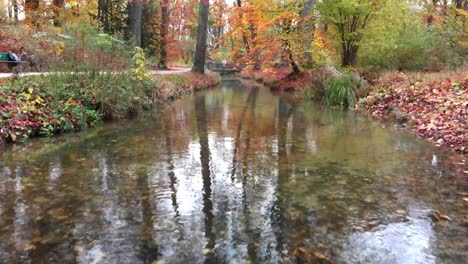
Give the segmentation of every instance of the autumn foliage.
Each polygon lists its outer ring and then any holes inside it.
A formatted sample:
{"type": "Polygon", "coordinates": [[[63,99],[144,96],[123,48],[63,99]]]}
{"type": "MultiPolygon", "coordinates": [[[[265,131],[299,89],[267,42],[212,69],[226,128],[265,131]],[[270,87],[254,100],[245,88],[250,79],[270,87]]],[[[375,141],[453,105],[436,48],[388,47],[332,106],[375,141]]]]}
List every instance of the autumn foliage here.
{"type": "Polygon", "coordinates": [[[421,83],[415,83],[410,86],[399,86],[397,82],[374,90],[359,107],[363,109],[376,118],[393,121],[397,121],[414,132],[419,137],[427,140],[437,145],[459,153],[468,153],[468,79],[448,79],[441,81],[437,81],[427,85],[421,85],[421,83]]]}

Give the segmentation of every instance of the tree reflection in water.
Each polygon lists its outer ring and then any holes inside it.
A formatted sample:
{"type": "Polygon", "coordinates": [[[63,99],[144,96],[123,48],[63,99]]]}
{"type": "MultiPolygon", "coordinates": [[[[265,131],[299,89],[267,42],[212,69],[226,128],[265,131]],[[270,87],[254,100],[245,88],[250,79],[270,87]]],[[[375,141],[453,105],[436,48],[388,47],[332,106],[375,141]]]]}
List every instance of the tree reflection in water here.
{"type": "Polygon", "coordinates": [[[400,263],[403,259],[442,263],[456,263],[466,258],[464,244],[451,241],[451,237],[463,238],[465,231],[456,221],[448,222],[435,229],[427,214],[432,210],[443,210],[453,219],[463,219],[468,210],[457,195],[464,187],[445,164],[443,154],[403,133],[395,133],[363,118],[285,97],[273,96],[268,90],[251,84],[231,81],[222,83],[220,88],[175,102],[170,108],[135,120],[109,124],[81,135],[69,135],[54,139],[48,148],[38,151],[44,144],[41,140],[5,151],[0,162],[0,263],[151,263],[156,260],[171,263],[275,263],[293,261],[292,253],[298,246],[339,261],[353,263],[367,262],[384,263],[387,259],[400,263]],[[434,154],[438,157],[436,165],[432,164],[434,154]]]}

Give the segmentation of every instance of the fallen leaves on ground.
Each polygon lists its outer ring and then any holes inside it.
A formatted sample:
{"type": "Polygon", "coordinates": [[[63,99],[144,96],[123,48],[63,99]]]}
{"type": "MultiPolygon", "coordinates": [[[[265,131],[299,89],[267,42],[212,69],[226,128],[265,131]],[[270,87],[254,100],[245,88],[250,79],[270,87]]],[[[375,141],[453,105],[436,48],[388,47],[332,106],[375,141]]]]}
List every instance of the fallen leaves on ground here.
{"type": "Polygon", "coordinates": [[[438,211],[435,211],[433,212],[429,215],[434,222],[438,222],[443,220],[446,221],[451,221],[452,219],[448,216],[438,211]]]}
{"type": "Polygon", "coordinates": [[[395,87],[390,84],[388,87],[375,89],[366,99],[364,104],[364,109],[373,116],[380,119],[389,120],[394,119],[413,131],[419,137],[427,140],[438,146],[442,146],[450,150],[460,153],[468,154],[468,79],[462,80],[448,80],[437,82],[424,86],[395,87]]]}

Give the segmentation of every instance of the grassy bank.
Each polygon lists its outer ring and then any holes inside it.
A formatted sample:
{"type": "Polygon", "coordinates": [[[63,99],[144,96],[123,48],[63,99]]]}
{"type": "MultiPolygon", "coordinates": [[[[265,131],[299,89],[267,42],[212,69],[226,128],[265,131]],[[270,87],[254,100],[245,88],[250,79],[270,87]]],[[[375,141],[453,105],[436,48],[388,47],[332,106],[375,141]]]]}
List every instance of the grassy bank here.
{"type": "Polygon", "coordinates": [[[124,118],[134,115],[152,108],[156,104],[162,104],[198,90],[214,86],[219,82],[218,75],[199,75],[191,73],[172,75],[156,75],[140,80],[136,79],[133,74],[109,74],[86,73],[82,74],[64,74],[22,78],[4,83],[0,89],[0,144],[24,141],[33,136],[48,136],[58,133],[80,130],[95,126],[105,121],[124,118]]]}

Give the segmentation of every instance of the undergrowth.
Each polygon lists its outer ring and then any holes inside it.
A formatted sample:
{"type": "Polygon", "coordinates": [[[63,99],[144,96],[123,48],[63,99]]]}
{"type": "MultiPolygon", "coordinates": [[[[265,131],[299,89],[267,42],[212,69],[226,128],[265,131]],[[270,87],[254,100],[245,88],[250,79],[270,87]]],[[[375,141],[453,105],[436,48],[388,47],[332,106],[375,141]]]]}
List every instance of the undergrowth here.
{"type": "Polygon", "coordinates": [[[353,76],[349,74],[344,74],[340,77],[336,78],[330,78],[325,81],[324,86],[324,96],[322,100],[323,104],[327,106],[337,106],[346,108],[355,104],[357,99],[357,96],[353,88],[353,76]]]}
{"type": "Polygon", "coordinates": [[[358,74],[351,72],[347,72],[337,77],[330,77],[325,80],[323,84],[324,93],[323,94],[322,103],[327,106],[333,106],[343,108],[353,107],[357,103],[358,98],[366,96],[368,92],[367,86],[362,78],[358,74]]]}

